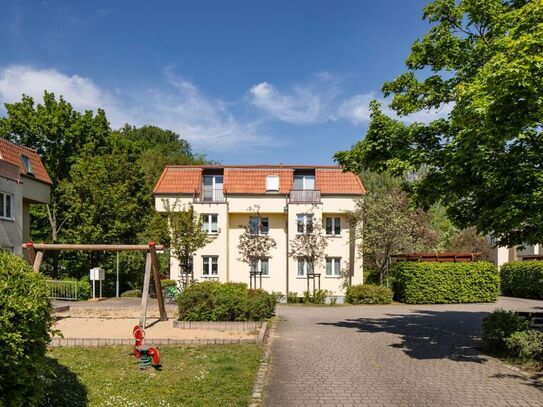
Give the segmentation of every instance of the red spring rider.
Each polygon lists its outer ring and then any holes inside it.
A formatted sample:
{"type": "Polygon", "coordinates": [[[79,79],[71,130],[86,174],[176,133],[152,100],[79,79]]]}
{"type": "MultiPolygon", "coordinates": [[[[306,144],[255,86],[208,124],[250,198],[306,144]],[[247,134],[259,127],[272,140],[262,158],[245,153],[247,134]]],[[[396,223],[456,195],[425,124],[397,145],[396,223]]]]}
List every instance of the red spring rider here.
{"type": "Polygon", "coordinates": [[[160,356],[158,350],[154,347],[148,347],[144,345],[145,332],[141,326],[137,325],[133,329],[133,335],[135,339],[135,342],[133,350],[134,355],[140,360],[140,369],[143,370],[153,365],[158,366],[160,363],[160,356]]]}

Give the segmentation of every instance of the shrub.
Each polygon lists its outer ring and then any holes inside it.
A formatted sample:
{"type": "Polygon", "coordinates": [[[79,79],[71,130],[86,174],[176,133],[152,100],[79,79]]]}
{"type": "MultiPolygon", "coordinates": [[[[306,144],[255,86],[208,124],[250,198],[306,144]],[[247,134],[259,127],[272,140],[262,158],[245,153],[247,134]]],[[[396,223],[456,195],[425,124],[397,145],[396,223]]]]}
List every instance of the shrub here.
{"type": "Polygon", "coordinates": [[[80,280],[78,280],[77,293],[77,300],[80,301],[88,300],[91,297],[92,293],[92,285],[91,285],[89,276],[85,276],[80,280]]]}
{"type": "Polygon", "coordinates": [[[271,296],[272,294],[275,298],[277,304],[278,303],[283,302],[286,297],[285,296],[282,292],[276,291],[272,291],[271,296]]]}
{"type": "Polygon", "coordinates": [[[194,283],[188,286],[178,297],[179,319],[191,321],[246,321],[261,320],[272,317],[276,302],[276,297],[263,290],[248,290],[246,284],[240,283],[221,283],[213,281],[205,281],[200,283],[194,283]]]}
{"type": "Polygon", "coordinates": [[[347,288],[345,298],[345,303],[356,304],[388,304],[392,302],[393,297],[393,293],[391,289],[384,286],[365,284],[361,284],[359,285],[354,285],[347,288]]]}
{"type": "Polygon", "coordinates": [[[508,347],[506,341],[514,332],[523,332],[528,330],[528,322],[524,319],[520,317],[513,311],[497,310],[484,319],[482,327],[483,327],[482,340],[484,350],[490,353],[497,354],[506,354],[508,351],[508,347]]]}
{"type": "Polygon", "coordinates": [[[288,292],[287,297],[287,303],[299,303],[300,301],[300,299],[297,292],[288,292]]]}
{"type": "Polygon", "coordinates": [[[159,282],[161,282],[161,285],[162,289],[165,289],[169,287],[177,287],[177,281],[176,281],[172,279],[163,279],[159,282]]]}
{"type": "Polygon", "coordinates": [[[45,354],[51,327],[51,305],[45,278],[41,274],[33,272],[32,268],[22,259],[4,252],[0,252],[0,389],[0,405],[18,406],[39,404],[44,392],[43,372],[45,371],[45,354]]]}
{"type": "Polygon", "coordinates": [[[488,262],[456,263],[410,262],[401,262],[396,264],[394,272],[394,289],[398,300],[409,304],[450,303],[465,303],[492,302],[496,300],[499,293],[499,285],[500,279],[495,265],[488,262]]]}
{"type": "Polygon", "coordinates": [[[320,290],[310,291],[304,291],[303,303],[307,304],[325,304],[326,302],[327,297],[331,296],[333,294],[331,290],[318,289],[320,290]]]}
{"type": "Polygon", "coordinates": [[[508,351],[511,356],[525,360],[532,360],[540,362],[543,362],[543,332],[532,330],[520,331],[512,333],[505,341],[508,351]]]}
{"type": "Polygon", "coordinates": [[[142,296],[141,290],[135,289],[131,289],[133,290],[128,290],[122,293],[121,292],[121,297],[127,298],[131,298],[140,297],[142,296]]]}
{"type": "Polygon", "coordinates": [[[501,287],[503,295],[508,295],[516,297],[528,298],[543,299],[543,261],[518,261],[504,264],[501,268],[501,287]]]}

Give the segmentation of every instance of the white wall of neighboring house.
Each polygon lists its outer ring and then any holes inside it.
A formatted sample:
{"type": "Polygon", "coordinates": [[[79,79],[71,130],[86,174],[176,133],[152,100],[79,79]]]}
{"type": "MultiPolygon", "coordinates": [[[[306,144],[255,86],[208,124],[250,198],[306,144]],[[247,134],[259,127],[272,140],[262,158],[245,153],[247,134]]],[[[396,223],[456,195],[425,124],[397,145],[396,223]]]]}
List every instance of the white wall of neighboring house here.
{"type": "Polygon", "coordinates": [[[523,248],[519,247],[495,247],[493,254],[493,260],[496,264],[499,267],[508,262],[522,260],[522,256],[527,255],[543,255],[543,246],[539,244],[537,245],[525,245],[523,248]]]}

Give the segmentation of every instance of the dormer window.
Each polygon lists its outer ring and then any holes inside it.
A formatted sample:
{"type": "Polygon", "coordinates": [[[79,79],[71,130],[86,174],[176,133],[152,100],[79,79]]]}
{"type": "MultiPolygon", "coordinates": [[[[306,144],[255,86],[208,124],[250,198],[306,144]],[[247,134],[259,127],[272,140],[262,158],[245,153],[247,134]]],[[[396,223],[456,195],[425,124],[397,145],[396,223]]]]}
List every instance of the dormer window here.
{"type": "Polygon", "coordinates": [[[25,156],[26,155],[21,155],[21,158],[25,172],[28,175],[34,175],[31,163],[29,157],[25,156]]]}
{"type": "Polygon", "coordinates": [[[278,192],[279,190],[279,176],[275,175],[268,175],[266,178],[266,191],[269,192],[278,192]]]}

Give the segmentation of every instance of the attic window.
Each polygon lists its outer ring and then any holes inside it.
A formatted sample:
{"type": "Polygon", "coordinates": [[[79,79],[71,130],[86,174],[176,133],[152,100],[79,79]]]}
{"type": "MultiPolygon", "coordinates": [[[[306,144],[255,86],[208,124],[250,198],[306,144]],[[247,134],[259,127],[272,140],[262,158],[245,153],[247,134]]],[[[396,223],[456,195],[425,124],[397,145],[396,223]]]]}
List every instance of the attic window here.
{"type": "Polygon", "coordinates": [[[21,155],[21,159],[25,170],[25,173],[29,175],[34,175],[29,157],[25,156],[26,155],[21,155]]]}
{"type": "Polygon", "coordinates": [[[279,190],[279,176],[275,175],[268,175],[266,179],[266,191],[269,192],[278,192],[279,190]]]}

